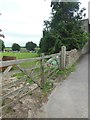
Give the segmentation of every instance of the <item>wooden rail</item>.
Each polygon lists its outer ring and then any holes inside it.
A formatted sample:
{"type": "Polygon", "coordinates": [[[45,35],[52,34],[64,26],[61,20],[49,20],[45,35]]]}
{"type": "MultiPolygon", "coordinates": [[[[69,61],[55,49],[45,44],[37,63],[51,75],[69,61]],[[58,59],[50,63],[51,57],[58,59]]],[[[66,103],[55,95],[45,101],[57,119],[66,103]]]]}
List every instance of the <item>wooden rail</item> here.
{"type": "Polygon", "coordinates": [[[38,87],[39,86],[35,86],[35,87],[31,89],[17,98],[7,104],[5,104],[5,105],[0,107],[0,111],[1,110],[6,107],[13,104],[14,103],[18,101],[23,97],[27,95],[29,93],[37,89],[38,87]]]}
{"type": "Polygon", "coordinates": [[[11,66],[9,65],[19,64],[25,62],[37,61],[41,61],[40,60],[49,58],[54,57],[58,55],[60,55],[60,53],[56,53],[58,54],[55,54],[43,56],[43,58],[41,57],[32,58],[24,59],[15,60],[5,61],[1,61],[0,63],[0,67],[11,66]]]}

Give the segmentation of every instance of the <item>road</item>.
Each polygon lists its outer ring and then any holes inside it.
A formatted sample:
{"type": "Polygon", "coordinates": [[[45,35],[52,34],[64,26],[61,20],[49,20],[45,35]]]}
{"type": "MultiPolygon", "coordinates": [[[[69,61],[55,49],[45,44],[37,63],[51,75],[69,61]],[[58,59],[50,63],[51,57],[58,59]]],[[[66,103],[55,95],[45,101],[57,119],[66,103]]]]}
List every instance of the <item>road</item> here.
{"type": "Polygon", "coordinates": [[[88,118],[88,55],[84,55],[80,61],[78,63],[76,67],[76,71],[72,72],[66,80],[62,82],[54,89],[52,93],[49,97],[49,98],[48,102],[43,105],[41,109],[41,112],[38,112],[38,113],[37,117],[40,118],[88,118]]]}

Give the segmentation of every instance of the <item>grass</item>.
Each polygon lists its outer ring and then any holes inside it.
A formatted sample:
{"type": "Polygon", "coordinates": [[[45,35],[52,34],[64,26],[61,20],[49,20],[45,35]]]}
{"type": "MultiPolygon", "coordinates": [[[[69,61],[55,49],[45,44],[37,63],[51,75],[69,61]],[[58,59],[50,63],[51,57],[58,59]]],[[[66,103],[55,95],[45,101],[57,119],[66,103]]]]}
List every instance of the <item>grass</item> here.
{"type": "Polygon", "coordinates": [[[51,81],[47,80],[47,82],[45,84],[43,89],[41,90],[45,93],[49,93],[53,88],[53,83],[51,81]]]}
{"type": "Polygon", "coordinates": [[[26,68],[30,68],[35,66],[37,62],[35,61],[31,61],[33,62],[25,62],[20,64],[21,67],[26,68]]]}
{"type": "MultiPolygon", "coordinates": [[[[31,58],[38,57],[38,54],[37,53],[23,52],[24,53],[16,52],[0,52],[0,57],[7,56],[13,56],[17,58],[15,59],[22,59],[31,58]]],[[[30,62],[26,62],[19,64],[24,68],[30,68],[28,67],[33,66],[37,63],[34,61],[30,62]]]]}
{"type": "Polygon", "coordinates": [[[64,70],[59,71],[56,73],[64,76],[70,75],[69,74],[74,71],[75,71],[76,67],[75,63],[74,65],[73,65],[70,67],[64,70]]]}
{"type": "Polygon", "coordinates": [[[13,73],[12,77],[16,77],[17,79],[21,79],[25,77],[27,79],[27,83],[32,84],[35,82],[31,81],[33,80],[29,78],[22,72],[14,74],[13,73]]]}
{"type": "Polygon", "coordinates": [[[24,76],[23,72],[18,73],[14,74],[13,73],[12,77],[18,77],[16,78],[20,79],[24,76]]]}
{"type": "Polygon", "coordinates": [[[34,82],[33,83],[32,79],[27,79],[27,81],[29,84],[33,84],[34,82]]]}
{"type": "Polygon", "coordinates": [[[17,60],[18,59],[22,59],[29,58],[37,57],[39,55],[37,53],[25,52],[22,53],[18,52],[14,53],[16,52],[0,52],[0,57],[7,56],[15,56],[17,60]]]}

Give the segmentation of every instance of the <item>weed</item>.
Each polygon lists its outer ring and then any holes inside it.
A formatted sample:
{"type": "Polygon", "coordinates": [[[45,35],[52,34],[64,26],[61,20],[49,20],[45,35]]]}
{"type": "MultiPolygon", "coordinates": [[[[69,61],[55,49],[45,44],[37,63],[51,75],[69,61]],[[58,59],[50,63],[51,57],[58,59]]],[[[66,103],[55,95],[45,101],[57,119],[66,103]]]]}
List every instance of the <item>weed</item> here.
{"type": "Polygon", "coordinates": [[[75,71],[76,67],[75,68],[76,65],[75,64],[70,67],[70,68],[63,70],[58,71],[57,74],[64,75],[62,76],[67,75],[68,75],[72,72],[75,71]]]}
{"type": "Polygon", "coordinates": [[[16,77],[16,78],[20,79],[25,76],[22,72],[14,74],[13,73],[12,77],[16,77]]]}
{"type": "Polygon", "coordinates": [[[41,90],[45,93],[49,93],[53,88],[53,83],[51,81],[47,80],[47,82],[45,84],[43,89],[41,90]]]}
{"type": "Polygon", "coordinates": [[[34,82],[33,83],[32,79],[28,79],[27,81],[29,84],[33,84],[34,82]]]}

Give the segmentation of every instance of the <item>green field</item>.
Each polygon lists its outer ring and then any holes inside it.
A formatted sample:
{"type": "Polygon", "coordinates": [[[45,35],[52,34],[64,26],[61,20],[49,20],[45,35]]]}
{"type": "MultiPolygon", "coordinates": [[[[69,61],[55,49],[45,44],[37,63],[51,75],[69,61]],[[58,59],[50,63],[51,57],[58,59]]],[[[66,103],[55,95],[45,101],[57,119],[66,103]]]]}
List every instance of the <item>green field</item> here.
{"type": "MultiPolygon", "coordinates": [[[[26,52],[22,53],[18,52],[0,52],[0,57],[7,56],[15,56],[17,58],[15,59],[20,59],[31,58],[38,57],[38,54],[36,53],[26,52]]],[[[27,68],[31,66],[35,65],[36,62],[32,61],[33,62],[26,62],[21,64],[21,66],[27,68]]]]}
{"type": "Polygon", "coordinates": [[[18,59],[31,58],[39,56],[38,55],[37,53],[23,52],[25,53],[15,52],[17,53],[13,52],[0,52],[0,57],[7,56],[14,56],[18,59]]]}

